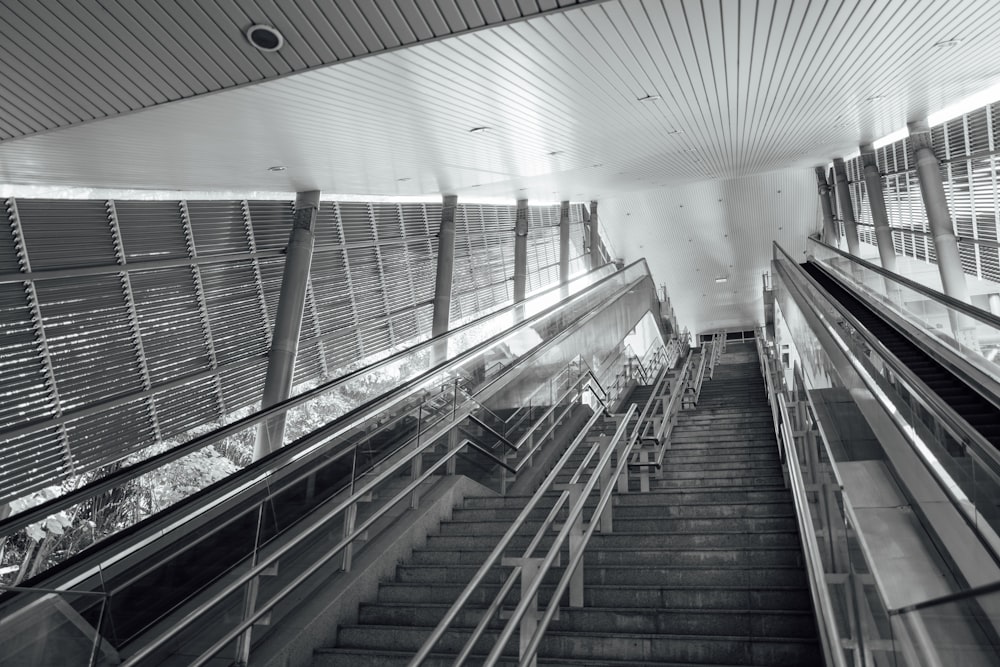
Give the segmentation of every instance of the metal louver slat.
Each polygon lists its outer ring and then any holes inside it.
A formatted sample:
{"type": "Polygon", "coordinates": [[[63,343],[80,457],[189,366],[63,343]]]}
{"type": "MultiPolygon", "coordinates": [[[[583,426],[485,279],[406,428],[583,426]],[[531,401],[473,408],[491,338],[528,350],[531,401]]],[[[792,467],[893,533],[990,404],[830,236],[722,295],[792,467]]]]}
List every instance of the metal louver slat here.
{"type": "Polygon", "coordinates": [[[267,362],[266,358],[261,358],[260,360],[250,365],[235,370],[223,370],[221,375],[222,381],[223,398],[229,410],[235,410],[249,406],[259,405],[261,397],[267,362]]]}
{"type": "Polygon", "coordinates": [[[3,342],[3,352],[0,356],[0,384],[3,394],[0,404],[0,433],[24,421],[30,421],[48,416],[54,409],[46,383],[46,372],[41,354],[36,342],[35,325],[32,320],[30,306],[23,286],[16,284],[0,284],[0,338],[3,342]]]}
{"type": "Polygon", "coordinates": [[[156,408],[162,437],[167,439],[182,435],[194,428],[203,426],[213,419],[216,406],[214,377],[207,377],[165,391],[156,393],[154,397],[154,404],[156,408]]]}
{"type": "Polygon", "coordinates": [[[0,470],[3,476],[3,484],[0,484],[0,504],[4,504],[31,492],[57,483],[70,472],[65,456],[60,428],[50,427],[32,433],[0,440],[0,470]]]}
{"type": "Polygon", "coordinates": [[[268,347],[264,323],[261,319],[256,291],[257,286],[252,265],[249,261],[231,262],[201,267],[201,275],[217,359],[220,365],[249,356],[266,353],[268,347]]]}
{"type": "Polygon", "coordinates": [[[187,206],[190,218],[195,247],[199,256],[249,251],[248,240],[245,229],[241,201],[188,201],[187,206]]]}
{"type": "Polygon", "coordinates": [[[26,247],[31,259],[32,271],[50,269],[117,264],[108,215],[104,201],[18,200],[17,204],[26,247]]]}
{"type": "Polygon", "coordinates": [[[211,365],[202,325],[195,287],[190,269],[178,268],[135,272],[130,274],[135,307],[151,380],[154,386],[192,373],[210,369],[211,365]]]}
{"type": "Polygon", "coordinates": [[[180,211],[179,202],[135,201],[116,201],[115,205],[127,262],[188,257],[188,252],[180,211]]]}
{"type": "Polygon", "coordinates": [[[5,200],[6,224],[0,228],[0,273],[15,273],[21,271],[21,259],[15,242],[13,224],[10,218],[13,204],[13,200],[5,200]]]}
{"type": "Polygon", "coordinates": [[[257,251],[270,250],[281,250],[286,247],[291,233],[294,210],[292,202],[286,201],[249,201],[248,205],[255,243],[257,251]]]}
{"type": "Polygon", "coordinates": [[[74,465],[81,469],[92,469],[110,462],[117,461],[154,443],[155,435],[149,415],[144,401],[134,401],[76,420],[68,420],[66,427],[69,438],[74,465]]]}

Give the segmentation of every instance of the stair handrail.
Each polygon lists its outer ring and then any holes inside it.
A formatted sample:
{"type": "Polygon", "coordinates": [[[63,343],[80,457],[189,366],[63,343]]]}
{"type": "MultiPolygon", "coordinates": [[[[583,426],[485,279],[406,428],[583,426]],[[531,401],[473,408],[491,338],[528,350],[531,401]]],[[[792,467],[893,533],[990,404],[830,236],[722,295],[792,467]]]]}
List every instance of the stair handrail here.
{"type": "Polygon", "coordinates": [[[723,351],[725,347],[725,333],[717,333],[713,335],[712,346],[712,352],[708,368],[709,379],[714,379],[714,371],[723,351]]]}
{"type": "MultiPolygon", "coordinates": [[[[542,581],[557,560],[575,522],[581,518],[587,500],[599,480],[605,479],[597,504],[585,533],[570,551],[569,562],[557,584],[553,595],[528,644],[523,647],[520,657],[520,665],[533,665],[538,646],[560,605],[560,600],[576,570],[580,566],[587,544],[601,521],[598,521],[617,489],[616,482],[627,468],[627,462],[635,443],[626,439],[623,447],[619,450],[617,446],[628,428],[628,423],[638,407],[633,403],[620,423],[575,503],[569,508],[567,516],[559,533],[543,559],[538,572],[526,590],[522,591],[521,599],[509,618],[484,663],[484,667],[492,667],[500,658],[506,644],[513,635],[518,625],[540,589],[542,581]],[[603,473],[608,467],[614,468],[609,480],[603,473]],[[618,466],[613,467],[611,458],[617,453],[618,466]]],[[[578,479],[583,470],[582,464],[573,479],[578,479]]],[[[592,453],[601,443],[595,443],[592,453]]]]}
{"type": "Polygon", "coordinates": [[[712,344],[711,342],[703,344],[698,363],[697,368],[693,369],[685,388],[685,394],[682,407],[688,407],[692,408],[696,406],[699,399],[701,390],[703,383],[707,362],[710,355],[710,350],[706,350],[706,347],[711,348],[712,344]]]}
{"type": "MultiPolygon", "coordinates": [[[[518,447],[474,416],[474,411],[481,407],[481,402],[470,396],[452,408],[452,419],[429,434],[417,434],[395,450],[403,453],[359,489],[317,518],[313,518],[305,529],[222,590],[203,601],[180,621],[125,661],[122,667],[128,667],[158,648],[208,610],[274,564],[294,547],[321,528],[336,515],[345,511],[434,445],[435,441],[452,428],[459,427],[462,422],[471,418],[488,428],[506,446],[514,448],[518,447]],[[419,444],[411,448],[414,442],[419,444]]],[[[475,448],[509,472],[516,474],[529,458],[523,457],[518,466],[512,466],[469,437],[465,437],[452,449],[414,479],[320,558],[278,591],[241,623],[221,638],[192,663],[192,667],[198,667],[209,660],[230,641],[242,634],[323,565],[348,548],[353,541],[387,513],[390,509],[413,493],[418,487],[452,458],[456,457],[466,445],[475,448]]],[[[564,395],[576,390],[585,380],[587,385],[597,380],[584,362],[585,370],[564,395]]],[[[456,397],[464,393],[458,384],[446,383],[442,388],[455,388],[456,397]]],[[[532,425],[533,430],[541,425],[544,415],[532,425]]],[[[533,453],[545,440],[540,440],[529,453],[533,453]]],[[[557,427],[554,421],[548,432],[557,427]]]]}
{"type": "MultiPolygon", "coordinates": [[[[472,596],[473,592],[484,582],[490,570],[503,553],[528,517],[552,486],[593,426],[605,413],[601,410],[596,410],[545,478],[480,567],[408,664],[414,667],[420,665],[428,656],[472,596]]],[[[484,623],[482,628],[477,627],[478,635],[475,631],[468,644],[473,646],[485,627],[484,623]]],[[[533,550],[541,540],[539,533],[528,546],[533,550]]],[[[560,505],[568,496],[568,491],[563,490],[556,504],[560,505]]],[[[502,602],[490,606],[494,611],[502,602]]],[[[515,571],[519,574],[521,570],[515,566],[515,571]]]]}
{"type": "MultiPolygon", "coordinates": [[[[437,426],[421,438],[424,442],[423,447],[412,447],[407,453],[405,445],[396,451],[399,456],[349,495],[324,511],[311,513],[304,529],[258,560],[256,565],[245,571],[197,605],[150,642],[125,659],[121,667],[135,665],[166,643],[216,605],[271,568],[284,556],[291,552],[309,537],[326,526],[329,521],[372,493],[375,489],[433,446],[436,441],[456,425],[453,421],[437,426]]],[[[297,587],[345,549],[379,520],[394,506],[405,499],[425,481],[452,458],[458,456],[464,446],[468,444],[488,453],[496,463],[513,471],[511,467],[470,439],[466,438],[414,478],[368,518],[285,585],[252,613],[191,662],[191,667],[198,667],[209,661],[224,647],[251,627],[297,587]]],[[[470,400],[456,410],[463,420],[475,406],[470,400]]]]}
{"type": "MultiPolygon", "coordinates": [[[[803,545],[803,551],[810,590],[813,601],[825,664],[829,667],[848,667],[841,647],[840,634],[826,577],[812,516],[809,499],[795,447],[794,436],[791,430],[787,405],[784,400],[784,394],[773,381],[769,372],[764,373],[768,399],[777,431],[776,435],[782,460],[788,472],[798,526],[803,545]]],[[[760,329],[755,337],[757,350],[762,367],[769,371],[774,362],[763,339],[765,333],[760,329]]]]}
{"type": "MultiPolygon", "coordinates": [[[[642,436],[646,439],[655,441],[657,447],[656,454],[652,461],[641,461],[637,458],[639,453],[634,454],[630,466],[637,468],[650,467],[658,469],[662,467],[665,456],[670,444],[670,436],[681,408],[683,395],[686,388],[684,378],[690,367],[692,354],[686,357],[684,365],[676,377],[676,381],[663,408],[663,415],[652,436],[642,436]]],[[[659,400],[663,400],[663,396],[658,396],[659,400]]],[[[665,372],[662,380],[666,379],[665,372]]]]}

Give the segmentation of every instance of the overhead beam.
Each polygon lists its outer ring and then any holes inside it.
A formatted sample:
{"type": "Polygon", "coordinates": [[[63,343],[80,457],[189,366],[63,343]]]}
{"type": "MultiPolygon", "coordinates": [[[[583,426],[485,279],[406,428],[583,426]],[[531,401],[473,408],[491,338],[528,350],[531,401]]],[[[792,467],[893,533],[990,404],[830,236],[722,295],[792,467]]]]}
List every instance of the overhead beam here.
{"type": "MultiPolygon", "coordinates": [[[[288,398],[291,391],[298,345],[301,329],[307,287],[315,241],[315,226],[320,204],[320,191],[299,192],[296,197],[292,228],[288,242],[276,317],[262,399],[262,410],[270,407],[288,398]]],[[[282,447],[286,417],[283,412],[260,423],[254,451],[255,461],[282,447]]]]}

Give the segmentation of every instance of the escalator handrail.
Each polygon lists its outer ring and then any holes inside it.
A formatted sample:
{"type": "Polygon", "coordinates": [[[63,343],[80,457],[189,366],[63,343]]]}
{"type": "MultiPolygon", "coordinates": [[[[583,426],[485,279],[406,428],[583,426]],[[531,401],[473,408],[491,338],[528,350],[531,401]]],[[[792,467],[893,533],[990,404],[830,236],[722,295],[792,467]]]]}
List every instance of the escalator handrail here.
{"type": "MultiPolygon", "coordinates": [[[[994,474],[1000,476],[1000,451],[988,440],[920,379],[913,371],[902,362],[843,305],[834,298],[830,297],[826,300],[843,319],[850,323],[852,327],[905,384],[910,392],[933,414],[938,417],[957,440],[966,439],[975,451],[992,470],[994,474]]],[[[800,278],[822,294],[827,294],[821,285],[811,276],[807,274],[785,250],[775,243],[775,247],[790,264],[794,265],[800,278]]]]}
{"type": "MultiPolygon", "coordinates": [[[[253,426],[270,417],[283,413],[372,370],[397,361],[420,350],[431,349],[445,337],[464,331],[502,313],[524,306],[524,302],[520,302],[467,324],[361,369],[356,370],[232,423],[183,443],[168,451],[149,458],[12,516],[0,520],[0,538],[20,529],[117,487],[123,483],[253,426]]],[[[435,366],[391,391],[361,405],[341,416],[335,423],[357,416],[359,412],[377,410],[376,406],[388,401],[387,397],[399,398],[401,394],[419,386],[426,378],[458,366],[482,350],[492,346],[512,331],[525,328],[559,309],[592,293],[623,272],[641,263],[645,265],[644,260],[637,260],[620,271],[610,274],[569,297],[548,307],[444,362],[435,366]]],[[[304,438],[278,449],[270,455],[250,464],[234,475],[240,475],[268,462],[277,463],[272,457],[283,453],[282,459],[286,458],[290,449],[299,449],[304,438]]],[[[645,276],[649,275],[647,266],[645,276]]]]}
{"type": "Polygon", "coordinates": [[[1000,331],[1000,317],[989,312],[981,309],[901,275],[890,271],[867,260],[855,256],[815,238],[810,238],[811,241],[867,269],[917,292],[930,299],[941,303],[950,308],[990,326],[1000,331]]]}
{"type": "MultiPolygon", "coordinates": [[[[1000,474],[1000,452],[974,428],[970,425],[907,368],[841,304],[833,297],[824,297],[840,316],[849,322],[871,348],[887,363],[917,399],[923,402],[925,408],[941,420],[942,425],[952,431],[953,435],[961,439],[962,435],[984,463],[991,468],[993,474],[1000,474]]],[[[894,405],[892,409],[880,402],[882,409],[886,411],[889,421],[901,432],[919,460],[952,501],[994,560],[1000,562],[1000,548],[995,539],[984,533],[982,528],[976,528],[977,518],[968,515],[968,510],[960,498],[955,497],[952,484],[940,477],[942,473],[933,461],[928,461],[924,452],[906,435],[912,426],[895,406],[893,400],[886,395],[885,400],[894,405]]],[[[813,277],[808,275],[787,252],[776,243],[775,247],[794,269],[797,279],[823,295],[827,294],[813,277]]],[[[848,348],[842,333],[835,330],[833,323],[826,322],[827,335],[839,337],[845,355],[853,359],[852,363],[860,364],[853,351],[848,348]]],[[[868,372],[858,371],[869,390],[876,396],[884,393],[878,385],[871,386],[868,382],[875,382],[868,372]]],[[[776,269],[783,274],[788,269],[780,263],[776,269]]],[[[822,316],[814,304],[815,316],[822,316]]]]}

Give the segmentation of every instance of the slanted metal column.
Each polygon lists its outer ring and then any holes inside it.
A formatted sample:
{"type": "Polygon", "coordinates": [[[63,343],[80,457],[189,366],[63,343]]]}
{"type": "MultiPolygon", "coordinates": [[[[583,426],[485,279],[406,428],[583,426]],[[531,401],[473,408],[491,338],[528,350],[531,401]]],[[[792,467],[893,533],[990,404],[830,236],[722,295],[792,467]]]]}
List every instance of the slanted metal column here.
{"type": "Polygon", "coordinates": [[[851,199],[844,161],[840,158],[835,158],[834,166],[837,194],[843,219],[849,254],[860,256],[860,248],[855,216],[851,199]]]}
{"type": "Polygon", "coordinates": [[[815,172],[818,184],[818,189],[823,217],[823,240],[830,245],[839,245],[839,234],[834,219],[832,203],[830,197],[831,188],[826,176],[824,167],[816,167],[815,172]]]}
{"type": "Polygon", "coordinates": [[[877,164],[875,150],[872,144],[865,144],[860,147],[867,197],[871,211],[880,258],[883,268],[897,273],[896,258],[891,229],[889,224],[882,184],[882,177],[877,164]]]}
{"type": "MultiPolygon", "coordinates": [[[[438,254],[432,320],[432,337],[446,333],[449,329],[451,297],[453,280],[455,238],[455,216],[457,204],[457,196],[453,195],[444,195],[438,238],[438,254]]],[[[432,363],[436,364],[442,362],[447,356],[447,341],[434,345],[432,349],[432,363]]]]}
{"type": "Polygon", "coordinates": [[[524,301],[526,293],[527,261],[528,213],[528,199],[517,200],[515,235],[514,269],[513,280],[514,302],[524,301]]]}
{"type": "Polygon", "coordinates": [[[590,201],[590,240],[591,270],[596,269],[604,264],[600,249],[599,221],[597,209],[598,201],[590,201]]]}
{"type": "Polygon", "coordinates": [[[926,121],[915,121],[908,124],[911,145],[915,156],[920,189],[937,255],[937,262],[944,291],[948,295],[969,303],[970,299],[965,277],[962,267],[956,238],[941,177],[939,161],[933,149],[930,129],[926,121]]]}
{"type": "Polygon", "coordinates": [[[561,201],[560,206],[559,235],[559,279],[561,285],[566,285],[569,280],[569,254],[570,250],[569,227],[569,219],[570,201],[561,201]]]}
{"type": "MultiPolygon", "coordinates": [[[[281,287],[262,400],[262,408],[267,408],[288,398],[291,391],[295,362],[303,315],[307,285],[310,272],[315,238],[314,230],[318,212],[320,192],[316,190],[297,193],[292,228],[287,247],[281,287]]],[[[254,460],[259,459],[281,447],[285,428],[285,415],[281,414],[266,420],[260,424],[254,451],[254,460]]]]}

